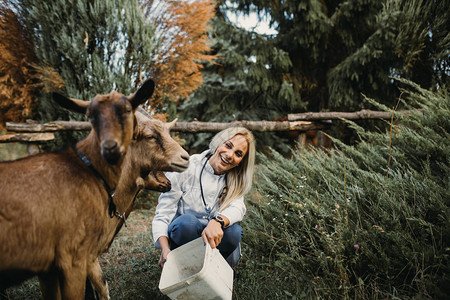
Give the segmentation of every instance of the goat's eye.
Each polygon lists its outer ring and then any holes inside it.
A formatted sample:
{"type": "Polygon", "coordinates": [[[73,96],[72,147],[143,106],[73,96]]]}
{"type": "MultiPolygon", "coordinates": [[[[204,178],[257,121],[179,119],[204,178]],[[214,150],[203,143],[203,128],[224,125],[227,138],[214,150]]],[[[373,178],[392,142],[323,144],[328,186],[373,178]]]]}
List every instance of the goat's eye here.
{"type": "Polygon", "coordinates": [[[98,107],[94,107],[90,109],[89,109],[87,113],[87,117],[88,117],[90,121],[92,121],[99,115],[99,111],[98,107]]]}
{"type": "Polygon", "coordinates": [[[123,105],[124,105],[123,114],[126,114],[132,112],[132,109],[130,103],[129,103],[127,98],[123,96],[122,95],[123,105]]]}

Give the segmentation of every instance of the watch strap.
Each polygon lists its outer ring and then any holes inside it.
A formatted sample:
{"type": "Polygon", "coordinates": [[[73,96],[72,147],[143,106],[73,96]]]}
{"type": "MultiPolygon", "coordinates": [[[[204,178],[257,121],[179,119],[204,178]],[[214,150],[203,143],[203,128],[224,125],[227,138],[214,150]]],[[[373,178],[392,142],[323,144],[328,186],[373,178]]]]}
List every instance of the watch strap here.
{"type": "Polygon", "coordinates": [[[224,228],[225,224],[224,219],[220,216],[215,216],[213,219],[218,222],[220,223],[222,229],[224,228]]]}

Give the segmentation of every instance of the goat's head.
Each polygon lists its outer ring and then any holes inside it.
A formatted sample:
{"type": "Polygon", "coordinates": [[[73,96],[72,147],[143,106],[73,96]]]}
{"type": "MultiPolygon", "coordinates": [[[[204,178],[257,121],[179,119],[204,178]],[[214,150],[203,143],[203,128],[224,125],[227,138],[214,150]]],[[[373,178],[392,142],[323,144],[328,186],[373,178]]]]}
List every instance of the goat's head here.
{"type": "Polygon", "coordinates": [[[139,133],[137,137],[138,159],[143,166],[143,170],[150,172],[150,170],[171,171],[181,172],[188,168],[189,162],[189,154],[170,136],[170,129],[173,123],[165,123],[158,120],[149,118],[137,110],[136,115],[139,122],[139,133]]]}
{"type": "Polygon", "coordinates": [[[134,113],[139,105],[152,96],[155,84],[152,80],[147,80],[137,92],[129,96],[125,96],[118,92],[114,91],[106,95],[96,95],[92,101],[80,100],[66,97],[57,93],[53,93],[54,100],[63,107],[73,111],[86,114],[89,118],[91,124],[99,143],[101,154],[108,164],[117,164],[123,156],[127,149],[134,135],[137,131],[137,126],[134,113]]]}
{"type": "Polygon", "coordinates": [[[152,191],[165,192],[170,191],[171,187],[171,183],[170,181],[165,175],[162,171],[153,171],[148,174],[148,176],[144,179],[140,177],[136,180],[136,183],[139,189],[154,190],[152,191]]]}

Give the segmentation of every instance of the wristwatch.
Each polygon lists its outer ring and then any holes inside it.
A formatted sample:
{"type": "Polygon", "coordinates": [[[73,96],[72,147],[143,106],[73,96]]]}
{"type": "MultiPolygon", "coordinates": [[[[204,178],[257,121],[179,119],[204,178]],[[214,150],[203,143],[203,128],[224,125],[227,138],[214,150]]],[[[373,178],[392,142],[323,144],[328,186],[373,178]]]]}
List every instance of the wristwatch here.
{"type": "Polygon", "coordinates": [[[222,229],[224,228],[225,224],[224,219],[219,215],[216,216],[212,219],[220,223],[222,229]]]}

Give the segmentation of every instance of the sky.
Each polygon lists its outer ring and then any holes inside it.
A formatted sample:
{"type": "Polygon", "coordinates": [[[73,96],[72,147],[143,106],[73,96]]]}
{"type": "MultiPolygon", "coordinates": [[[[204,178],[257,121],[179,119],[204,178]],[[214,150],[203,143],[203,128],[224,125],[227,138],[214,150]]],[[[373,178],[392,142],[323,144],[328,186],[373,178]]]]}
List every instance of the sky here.
{"type": "Polygon", "coordinates": [[[229,13],[227,16],[231,22],[235,23],[238,27],[244,28],[248,30],[253,30],[260,34],[277,34],[277,31],[269,26],[269,22],[267,18],[263,17],[261,21],[258,20],[258,15],[255,13],[250,13],[250,15],[237,14],[233,14],[229,13]]]}

